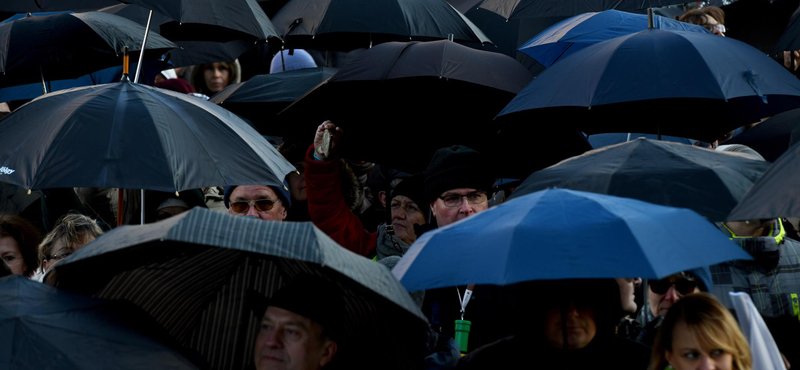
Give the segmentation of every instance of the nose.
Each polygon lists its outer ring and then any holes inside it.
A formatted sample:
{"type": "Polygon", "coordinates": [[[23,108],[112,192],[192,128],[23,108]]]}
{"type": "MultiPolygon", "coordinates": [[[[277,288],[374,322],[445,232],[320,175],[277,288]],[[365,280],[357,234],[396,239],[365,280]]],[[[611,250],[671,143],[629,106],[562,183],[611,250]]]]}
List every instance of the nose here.
{"type": "Polygon", "coordinates": [[[673,303],[677,302],[681,297],[682,296],[678,293],[673,284],[670,288],[666,293],[663,300],[673,303]]]}
{"type": "Polygon", "coordinates": [[[473,209],[471,204],[468,201],[466,197],[462,197],[462,201],[460,205],[459,206],[459,212],[463,213],[468,214],[474,213],[474,209],[473,209]]]}
{"type": "Polygon", "coordinates": [[[282,346],[282,342],[280,332],[279,330],[271,330],[269,332],[265,343],[267,347],[274,348],[281,348],[282,346]]]}
{"type": "Polygon", "coordinates": [[[702,354],[700,359],[700,363],[698,369],[703,370],[709,370],[716,369],[716,365],[714,361],[711,357],[704,354],[702,354]]]}
{"type": "Polygon", "coordinates": [[[216,67],[213,71],[214,78],[215,77],[221,77],[222,73],[222,70],[217,68],[216,67]]]}
{"type": "Polygon", "coordinates": [[[634,278],[633,281],[633,285],[636,286],[640,286],[642,283],[642,279],[640,278],[634,278]]]}
{"type": "Polygon", "coordinates": [[[249,205],[248,212],[247,210],[246,216],[253,216],[257,217],[259,216],[258,213],[253,205],[249,205]]]}

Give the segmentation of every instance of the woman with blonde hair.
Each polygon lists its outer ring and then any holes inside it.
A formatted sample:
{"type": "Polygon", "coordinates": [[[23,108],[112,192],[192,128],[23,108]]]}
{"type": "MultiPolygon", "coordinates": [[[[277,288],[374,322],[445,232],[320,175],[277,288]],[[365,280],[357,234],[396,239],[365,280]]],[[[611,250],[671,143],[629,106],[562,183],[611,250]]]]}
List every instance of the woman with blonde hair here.
{"type": "Polygon", "coordinates": [[[657,335],[654,343],[650,370],[662,370],[666,369],[683,370],[691,369],[752,370],[752,357],[750,348],[731,313],[712,295],[705,293],[697,293],[686,296],[670,308],[657,335]]]}

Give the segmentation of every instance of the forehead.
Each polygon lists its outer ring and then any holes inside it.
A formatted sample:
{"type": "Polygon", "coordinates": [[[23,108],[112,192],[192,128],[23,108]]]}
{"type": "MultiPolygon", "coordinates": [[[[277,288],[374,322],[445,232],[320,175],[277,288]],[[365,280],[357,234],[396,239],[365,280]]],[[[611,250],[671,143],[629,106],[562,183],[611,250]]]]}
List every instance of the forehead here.
{"type": "Polygon", "coordinates": [[[270,187],[262,185],[247,185],[243,186],[239,186],[234,189],[231,194],[231,200],[238,200],[263,199],[267,198],[274,199],[278,197],[270,187]]]}
{"type": "Polygon", "coordinates": [[[444,192],[443,195],[466,195],[473,192],[477,191],[477,189],[471,188],[458,188],[456,189],[452,189],[444,192]]]}
{"type": "Polygon", "coordinates": [[[407,203],[412,203],[416,204],[414,201],[407,197],[402,195],[396,195],[396,196],[392,198],[392,202],[407,203]]]}
{"type": "Polygon", "coordinates": [[[9,236],[0,237],[0,252],[20,252],[18,244],[14,238],[9,236]]]}
{"type": "Polygon", "coordinates": [[[705,15],[704,18],[705,24],[715,25],[720,23],[714,18],[708,15],[705,15]]]}
{"type": "Polygon", "coordinates": [[[299,324],[310,329],[316,323],[308,318],[282,308],[273,306],[269,306],[264,315],[263,320],[278,323],[282,323],[286,324],[290,323],[299,324]]]}

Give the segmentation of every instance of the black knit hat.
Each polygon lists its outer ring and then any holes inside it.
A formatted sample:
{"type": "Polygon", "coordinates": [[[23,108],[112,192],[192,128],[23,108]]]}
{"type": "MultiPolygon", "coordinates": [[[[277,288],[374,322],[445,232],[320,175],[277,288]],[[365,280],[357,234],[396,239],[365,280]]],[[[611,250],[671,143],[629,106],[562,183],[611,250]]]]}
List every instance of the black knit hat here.
{"type": "Polygon", "coordinates": [[[427,203],[432,202],[444,192],[449,190],[461,188],[471,188],[490,192],[494,180],[489,174],[486,162],[482,154],[464,146],[457,145],[447,148],[439,149],[434,155],[425,172],[425,194],[427,203]]]}
{"type": "MultiPolygon", "coordinates": [[[[417,205],[425,216],[427,221],[427,204],[425,195],[424,174],[420,173],[404,179],[392,190],[388,199],[389,211],[391,212],[391,202],[393,198],[399,195],[407,197],[417,204],[417,205]]],[[[391,221],[391,213],[389,213],[389,218],[391,221]]]]}

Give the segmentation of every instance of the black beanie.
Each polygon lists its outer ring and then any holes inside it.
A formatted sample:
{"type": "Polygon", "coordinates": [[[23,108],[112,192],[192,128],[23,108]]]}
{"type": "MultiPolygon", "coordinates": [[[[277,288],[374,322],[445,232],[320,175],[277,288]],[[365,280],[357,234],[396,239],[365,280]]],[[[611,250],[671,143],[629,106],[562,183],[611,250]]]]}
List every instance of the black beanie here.
{"type": "Polygon", "coordinates": [[[449,190],[461,188],[472,188],[489,192],[495,180],[488,175],[488,168],[482,154],[465,146],[457,145],[447,148],[439,149],[434,155],[425,172],[425,194],[427,203],[432,202],[444,192],[449,190]]]}
{"type": "Polygon", "coordinates": [[[428,207],[425,196],[424,175],[420,173],[404,179],[392,190],[388,199],[387,209],[389,210],[389,218],[391,221],[391,202],[393,198],[399,195],[407,197],[417,204],[421,211],[426,217],[427,221],[427,211],[428,207]]]}

